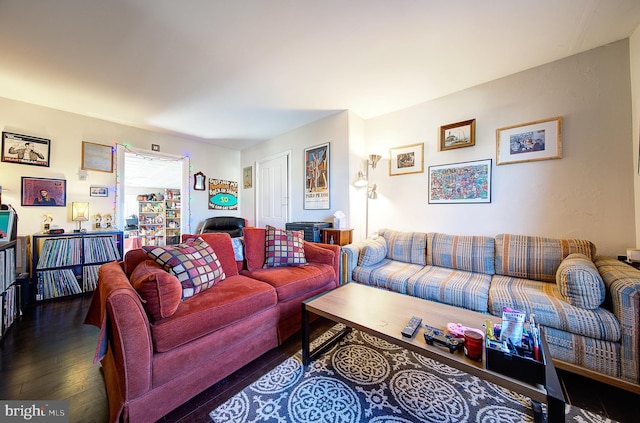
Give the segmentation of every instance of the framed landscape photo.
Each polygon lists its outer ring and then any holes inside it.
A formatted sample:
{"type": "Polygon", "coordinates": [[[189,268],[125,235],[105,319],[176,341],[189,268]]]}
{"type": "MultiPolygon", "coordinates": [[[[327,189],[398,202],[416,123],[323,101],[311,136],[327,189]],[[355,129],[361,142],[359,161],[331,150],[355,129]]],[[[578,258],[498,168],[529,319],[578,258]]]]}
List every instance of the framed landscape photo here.
{"type": "Polygon", "coordinates": [[[36,178],[34,177],[22,177],[21,198],[21,206],[56,206],[61,207],[66,206],[66,180],[62,179],[36,178]]]}
{"type": "Polygon", "coordinates": [[[558,159],[562,158],[562,117],[556,117],[528,123],[510,126],[497,129],[496,134],[497,144],[496,148],[497,152],[497,165],[545,160],[558,159]]]}
{"type": "Polygon", "coordinates": [[[389,176],[395,176],[416,173],[424,173],[424,143],[409,145],[390,149],[389,176]]]}
{"type": "Polygon", "coordinates": [[[98,144],[82,141],[82,162],[81,169],[86,170],[92,170],[113,173],[113,161],[112,146],[98,144]]]}
{"type": "Polygon", "coordinates": [[[93,197],[108,197],[108,187],[104,186],[91,186],[90,189],[90,196],[93,197]]]}
{"type": "Polygon", "coordinates": [[[429,166],[429,204],[437,204],[478,203],[491,203],[491,197],[492,159],[435,166],[429,166]]]}
{"type": "Polygon", "coordinates": [[[440,139],[439,150],[442,151],[460,148],[473,146],[475,145],[476,131],[476,120],[474,119],[469,120],[442,126],[440,128],[440,139]]]}
{"type": "Polygon", "coordinates": [[[41,138],[7,132],[2,132],[2,162],[6,162],[33,165],[38,166],[49,167],[50,163],[50,139],[41,138]]]}
{"type": "Polygon", "coordinates": [[[330,175],[329,171],[330,161],[330,144],[327,143],[304,149],[305,183],[303,209],[320,210],[330,209],[330,175]]]}

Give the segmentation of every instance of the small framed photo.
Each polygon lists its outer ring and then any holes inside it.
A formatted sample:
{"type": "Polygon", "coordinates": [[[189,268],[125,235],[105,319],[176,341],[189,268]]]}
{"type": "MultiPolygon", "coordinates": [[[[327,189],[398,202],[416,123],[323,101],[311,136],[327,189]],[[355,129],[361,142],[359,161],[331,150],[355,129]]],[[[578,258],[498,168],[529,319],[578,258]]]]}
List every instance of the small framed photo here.
{"type": "Polygon", "coordinates": [[[108,187],[104,186],[91,186],[90,189],[90,196],[93,197],[108,197],[108,193],[109,193],[108,187]]]}
{"type": "Polygon", "coordinates": [[[562,157],[562,117],[555,117],[533,122],[505,127],[497,129],[496,133],[497,145],[497,165],[536,161],[542,160],[559,159],[562,157]]]}
{"type": "Polygon", "coordinates": [[[60,179],[55,179],[28,177],[22,177],[21,200],[21,206],[66,206],[66,180],[60,179]]]}
{"type": "Polygon", "coordinates": [[[492,159],[435,166],[429,166],[429,204],[480,203],[491,203],[491,191],[492,159]]]}
{"type": "Polygon", "coordinates": [[[424,173],[424,143],[409,145],[390,149],[389,175],[392,176],[402,175],[414,173],[424,173]]]}
{"type": "Polygon", "coordinates": [[[2,132],[2,162],[6,162],[33,165],[38,166],[49,167],[50,163],[50,139],[39,138],[7,132],[2,132]]]}
{"type": "Polygon", "coordinates": [[[205,184],[206,176],[202,172],[198,172],[194,174],[194,190],[203,191],[205,190],[205,184]]]}
{"type": "Polygon", "coordinates": [[[476,120],[474,119],[469,120],[442,126],[440,128],[440,142],[439,146],[441,151],[473,146],[475,145],[476,131],[476,120]]]}
{"type": "Polygon", "coordinates": [[[113,173],[113,154],[111,146],[92,143],[83,141],[82,144],[82,163],[81,168],[84,170],[92,170],[113,173]]]}
{"type": "Polygon", "coordinates": [[[252,188],[252,166],[247,167],[243,168],[243,186],[245,189],[252,188]]]}

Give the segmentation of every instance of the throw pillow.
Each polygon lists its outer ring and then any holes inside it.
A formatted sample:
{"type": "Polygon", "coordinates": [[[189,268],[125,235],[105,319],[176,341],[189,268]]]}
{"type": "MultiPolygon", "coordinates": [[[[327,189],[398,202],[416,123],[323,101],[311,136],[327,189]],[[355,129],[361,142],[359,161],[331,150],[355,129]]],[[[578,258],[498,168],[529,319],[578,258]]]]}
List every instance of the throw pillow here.
{"type": "Polygon", "coordinates": [[[308,264],[304,253],[304,231],[289,231],[267,226],[265,236],[266,259],[263,268],[275,267],[294,266],[303,266],[308,264]]]}
{"type": "Polygon", "coordinates": [[[182,293],[182,287],[177,278],[166,271],[158,264],[152,260],[145,260],[137,266],[133,271],[130,279],[132,285],[140,295],[143,300],[143,307],[151,319],[155,321],[169,317],[175,313],[181,301],[182,293]]]}
{"type": "Polygon", "coordinates": [[[574,253],[567,256],[561,263],[557,271],[556,279],[561,293],[567,302],[574,306],[586,309],[596,309],[604,302],[606,293],[604,283],[595,265],[586,255],[578,253],[574,253]]]}
{"type": "Polygon", "coordinates": [[[374,239],[365,241],[365,244],[362,248],[360,254],[358,258],[358,266],[370,266],[376,264],[380,262],[386,257],[387,253],[387,247],[385,238],[380,236],[374,239]]]}
{"type": "Polygon", "coordinates": [[[201,237],[189,239],[181,244],[166,246],[146,246],[142,247],[150,258],[157,262],[167,271],[177,277],[182,286],[182,299],[188,298],[211,287],[226,277],[219,260],[211,247],[201,237]]]}

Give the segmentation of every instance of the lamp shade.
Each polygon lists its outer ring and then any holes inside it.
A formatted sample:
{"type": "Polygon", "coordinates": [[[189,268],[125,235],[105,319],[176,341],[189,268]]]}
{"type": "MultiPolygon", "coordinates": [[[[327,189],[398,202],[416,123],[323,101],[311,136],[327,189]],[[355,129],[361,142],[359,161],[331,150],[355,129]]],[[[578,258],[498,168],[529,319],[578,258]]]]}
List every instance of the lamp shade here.
{"type": "Polygon", "coordinates": [[[72,202],[72,221],[88,221],[89,218],[88,215],[89,202],[72,202]]]}
{"type": "Polygon", "coordinates": [[[378,185],[374,184],[369,188],[368,198],[373,200],[377,199],[377,186],[378,185]]]}
{"type": "Polygon", "coordinates": [[[354,186],[359,187],[363,187],[367,185],[368,183],[367,179],[362,171],[359,171],[357,177],[356,181],[354,182],[354,186]]]}

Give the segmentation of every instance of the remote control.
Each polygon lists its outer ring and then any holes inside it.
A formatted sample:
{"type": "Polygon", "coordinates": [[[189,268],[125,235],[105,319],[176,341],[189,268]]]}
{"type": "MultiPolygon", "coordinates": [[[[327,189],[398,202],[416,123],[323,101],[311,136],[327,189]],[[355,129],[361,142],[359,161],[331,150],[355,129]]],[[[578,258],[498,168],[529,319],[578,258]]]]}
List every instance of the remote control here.
{"type": "Polygon", "coordinates": [[[413,316],[407,324],[407,325],[401,332],[404,337],[408,337],[408,338],[412,337],[418,328],[421,324],[422,320],[423,319],[418,317],[414,316],[413,316]]]}

